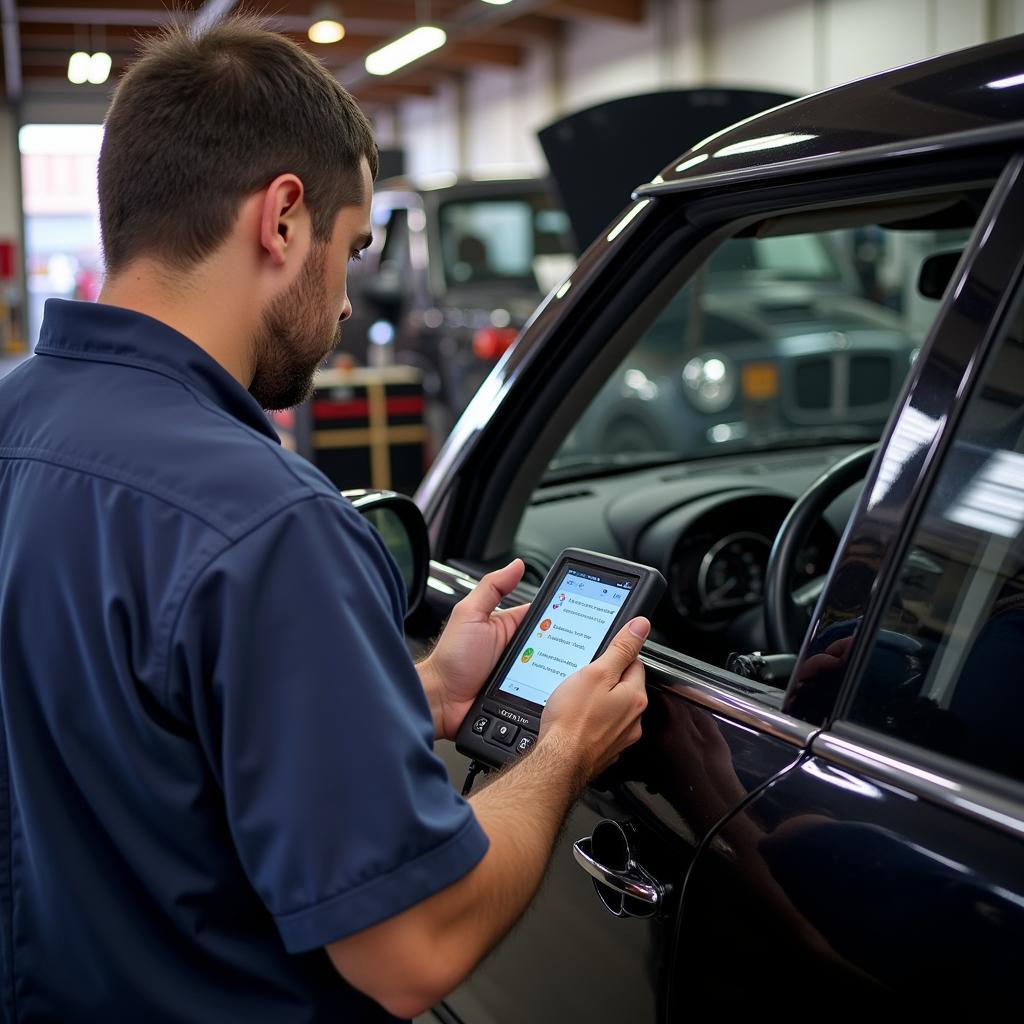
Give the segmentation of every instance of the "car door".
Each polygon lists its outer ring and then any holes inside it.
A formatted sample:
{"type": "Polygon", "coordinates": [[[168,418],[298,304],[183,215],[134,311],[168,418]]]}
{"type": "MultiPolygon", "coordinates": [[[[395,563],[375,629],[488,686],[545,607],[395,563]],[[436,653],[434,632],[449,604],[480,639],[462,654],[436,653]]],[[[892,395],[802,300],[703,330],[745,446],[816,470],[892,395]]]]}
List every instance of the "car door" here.
{"type": "Polygon", "coordinates": [[[981,244],[916,368],[916,376],[866,484],[864,501],[850,526],[785,706],[790,710],[832,706],[805,757],[724,822],[702,848],[686,882],[671,1018],[681,1020],[724,984],[737,1010],[762,1006],[766,988],[787,976],[803,992],[840,1000],[845,1012],[867,1008],[941,1016],[1003,1010],[1017,995],[1017,970],[1024,952],[1024,689],[1020,669],[1024,645],[1024,266],[1019,230],[1024,194],[1014,166],[994,204],[981,244]],[[851,604],[848,579],[866,575],[879,581],[869,600],[851,604]],[[838,642],[840,657],[823,661],[820,655],[838,642]]]}
{"type": "MultiPolygon", "coordinates": [[[[651,701],[642,742],[605,778],[592,785],[572,812],[543,887],[521,924],[439,1011],[446,1019],[487,1022],[527,1020],[658,1021],[674,1017],[711,990],[686,961],[691,945],[738,928],[740,917],[689,901],[692,875],[712,856],[738,867],[747,885],[771,881],[756,855],[758,836],[736,814],[801,769],[823,724],[785,700],[779,684],[737,676],[717,662],[690,657],[677,633],[662,628],[644,650],[651,701]],[[604,870],[606,884],[595,886],[593,875],[604,870]],[[626,887],[625,900],[612,887],[626,887]]],[[[722,240],[779,209],[783,197],[771,189],[649,209],[643,200],[608,235],[613,245],[592,247],[578,270],[541,311],[513,354],[485,384],[457,428],[419,496],[428,516],[437,555],[423,617],[411,628],[413,642],[424,642],[479,573],[514,550],[540,569],[556,551],[586,534],[594,547],[633,558],[649,552],[657,516],[679,530],[674,502],[690,516],[717,514],[716,500],[739,493],[757,499],[740,463],[715,479],[694,473],[682,485],[668,477],[640,493],[633,478],[612,504],[601,505],[606,484],[590,480],[537,488],[541,471],[643,333],[634,317],[654,321],[722,240]]],[[[792,938],[807,933],[799,908],[775,885],[768,903],[745,921],[744,942],[777,964],[780,932],[792,938]]],[[[775,460],[772,499],[788,504],[816,476],[816,470],[775,460]]],[[[812,188],[804,203],[851,200],[849,179],[812,188]]],[[[462,783],[467,763],[446,744],[439,745],[455,783],[462,783]]],[[[737,943],[724,942],[717,952],[737,972],[744,968],[737,943]]],[[[943,178],[934,162],[901,182],[943,178]]],[[[840,458],[815,452],[812,467],[840,458]]],[[[787,211],[799,203],[790,189],[784,193],[787,211]]],[[[513,599],[529,599],[528,584],[513,599]]]]}

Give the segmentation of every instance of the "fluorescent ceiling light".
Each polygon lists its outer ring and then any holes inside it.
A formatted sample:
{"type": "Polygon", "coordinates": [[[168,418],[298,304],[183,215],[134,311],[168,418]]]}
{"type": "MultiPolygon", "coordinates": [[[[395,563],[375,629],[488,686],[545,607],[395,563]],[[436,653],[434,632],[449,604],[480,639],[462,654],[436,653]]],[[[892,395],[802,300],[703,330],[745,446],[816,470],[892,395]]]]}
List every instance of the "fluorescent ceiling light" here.
{"type": "Polygon", "coordinates": [[[72,54],[69,60],[67,74],[69,81],[73,84],[83,84],[88,81],[90,69],[90,55],[83,51],[79,51],[72,54]]]}
{"type": "Polygon", "coordinates": [[[446,42],[447,35],[441,28],[430,26],[421,26],[369,55],[365,58],[365,70],[371,74],[382,76],[387,75],[437,49],[446,42]]]}
{"type": "Polygon", "coordinates": [[[484,2],[494,5],[503,5],[511,2],[511,0],[484,0],[484,2]]]}
{"type": "Polygon", "coordinates": [[[106,82],[111,70],[112,64],[112,60],[109,54],[101,51],[93,54],[89,60],[88,80],[91,84],[100,85],[106,82]]]}

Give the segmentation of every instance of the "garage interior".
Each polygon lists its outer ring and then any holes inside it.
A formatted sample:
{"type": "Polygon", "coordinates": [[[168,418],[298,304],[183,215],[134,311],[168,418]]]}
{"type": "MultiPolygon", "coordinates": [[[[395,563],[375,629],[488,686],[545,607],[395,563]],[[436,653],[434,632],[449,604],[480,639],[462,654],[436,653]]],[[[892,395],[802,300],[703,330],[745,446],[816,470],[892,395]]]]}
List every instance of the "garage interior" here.
{"type": "MultiPolygon", "coordinates": [[[[344,35],[337,43],[310,42],[308,29],[324,12],[323,4],[288,2],[275,5],[268,23],[309,48],[332,70],[372,117],[381,147],[400,153],[405,171],[412,175],[452,172],[469,175],[539,174],[547,169],[536,131],[573,111],[616,98],[659,90],[703,86],[739,86],[803,95],[891,67],[1024,31],[1024,0],[791,0],[515,0],[502,4],[461,0],[348,0],[339,8],[344,35]],[[386,76],[366,72],[365,57],[420,25],[444,29],[446,43],[386,76]]],[[[18,135],[23,125],[100,125],[113,88],[142,39],[173,16],[159,0],[110,0],[101,6],[68,0],[2,1],[3,72],[0,76],[0,241],[7,244],[7,257],[0,256],[6,307],[24,310],[48,288],[39,266],[25,271],[23,160],[35,160],[32,149],[23,158],[18,135]],[[102,84],[69,82],[69,57],[78,51],[110,53],[110,74],[102,84]]],[[[32,327],[14,314],[16,325],[6,327],[0,350],[5,359],[31,348],[32,327]]],[[[185,13],[199,24],[210,23],[240,6],[225,0],[208,0],[185,13]]],[[[66,189],[65,170],[52,169],[37,191],[66,189]]],[[[62,213],[60,202],[42,196],[42,210],[62,213]]],[[[74,160],[87,159],[90,142],[74,160]]]]}

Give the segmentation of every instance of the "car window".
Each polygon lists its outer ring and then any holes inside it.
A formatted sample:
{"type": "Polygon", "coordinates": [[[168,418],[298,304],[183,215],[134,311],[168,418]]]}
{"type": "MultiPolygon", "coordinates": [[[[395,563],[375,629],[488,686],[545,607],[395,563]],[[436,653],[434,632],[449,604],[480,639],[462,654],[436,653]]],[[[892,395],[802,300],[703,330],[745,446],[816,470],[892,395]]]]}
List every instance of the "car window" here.
{"type": "Polygon", "coordinates": [[[682,459],[803,444],[877,439],[938,307],[937,299],[923,296],[915,288],[922,263],[935,252],[962,250],[969,230],[909,230],[874,227],[763,237],[734,237],[722,243],[649,325],[581,417],[550,464],[554,473],[578,463],[590,465],[658,454],[682,459]]]}
{"type": "MultiPolygon", "coordinates": [[[[1024,291],[999,348],[967,406],[901,569],[847,717],[853,722],[1024,782],[1024,743],[1020,742],[1024,717],[1024,561],[1024,291]]],[[[882,464],[877,487],[893,487],[921,461],[912,444],[887,468],[882,464]]]]}
{"type": "Polygon", "coordinates": [[[513,282],[534,291],[548,291],[554,276],[568,272],[573,262],[573,249],[567,216],[546,193],[536,193],[469,200],[453,200],[443,203],[439,210],[439,226],[444,272],[449,286],[504,282],[513,282]]]}
{"type": "MultiPolygon", "coordinates": [[[[562,437],[518,523],[512,544],[538,579],[560,549],[573,544],[658,566],[669,586],[652,619],[652,640],[713,668],[716,681],[777,707],[792,667],[784,650],[776,661],[746,657],[765,650],[766,577],[772,543],[794,501],[822,472],[859,447],[879,440],[937,312],[988,191],[981,188],[949,197],[847,210],[790,214],[762,221],[721,242],[693,269],[691,248],[679,252],[676,278],[663,263],[630,314],[604,337],[605,352],[627,353],[616,360],[593,360],[614,367],[595,389],[594,374],[582,382],[594,395],[578,415],[560,421],[562,437]]],[[[858,495],[851,487],[813,524],[791,566],[788,584],[800,615],[809,617],[858,495]]]]}

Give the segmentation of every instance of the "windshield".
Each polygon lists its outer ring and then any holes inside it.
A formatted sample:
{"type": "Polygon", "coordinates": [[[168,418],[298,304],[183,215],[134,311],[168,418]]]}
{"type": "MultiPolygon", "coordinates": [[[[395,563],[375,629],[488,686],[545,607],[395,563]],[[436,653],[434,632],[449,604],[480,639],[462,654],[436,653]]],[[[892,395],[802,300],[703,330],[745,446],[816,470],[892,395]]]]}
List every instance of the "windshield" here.
{"type": "Polygon", "coordinates": [[[916,288],[921,267],[931,255],[963,249],[969,230],[899,230],[873,227],[769,237],[738,237],[726,240],[661,309],[579,419],[549,467],[549,478],[729,452],[878,439],[938,307],[938,300],[924,297],[916,288]]]}
{"type": "Polygon", "coordinates": [[[572,267],[575,260],[568,217],[545,192],[446,202],[439,208],[439,228],[444,271],[449,287],[486,283],[511,283],[541,293],[550,290],[572,267]]]}

